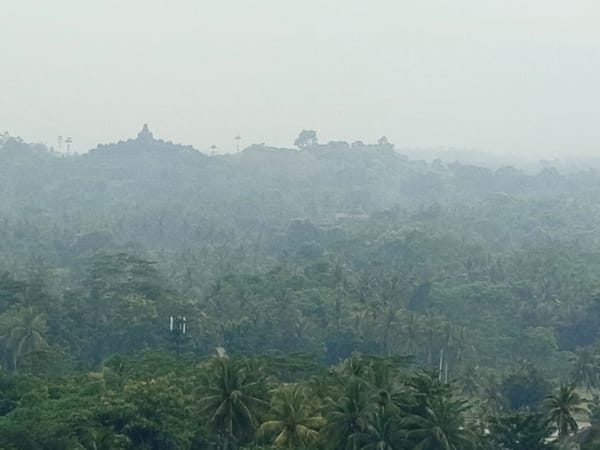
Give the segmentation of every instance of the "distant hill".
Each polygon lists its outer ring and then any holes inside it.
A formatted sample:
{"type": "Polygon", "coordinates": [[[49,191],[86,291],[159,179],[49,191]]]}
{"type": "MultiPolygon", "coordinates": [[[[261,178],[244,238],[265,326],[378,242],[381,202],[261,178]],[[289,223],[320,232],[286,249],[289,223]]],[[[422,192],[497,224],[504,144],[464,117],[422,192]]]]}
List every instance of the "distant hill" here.
{"type": "Polygon", "coordinates": [[[100,145],[83,156],[85,157],[107,159],[116,158],[159,158],[162,156],[172,158],[197,158],[205,156],[199,151],[192,147],[174,143],[154,138],[153,134],[149,129],[147,124],[144,124],[142,130],[138,133],[137,138],[106,145],[100,145]]]}

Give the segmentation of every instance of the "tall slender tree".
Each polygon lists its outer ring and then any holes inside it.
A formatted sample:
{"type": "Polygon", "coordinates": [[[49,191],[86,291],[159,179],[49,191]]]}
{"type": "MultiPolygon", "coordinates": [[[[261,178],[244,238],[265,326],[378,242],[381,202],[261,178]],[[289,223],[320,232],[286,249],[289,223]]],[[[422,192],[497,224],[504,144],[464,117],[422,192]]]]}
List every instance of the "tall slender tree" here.
{"type": "Polygon", "coordinates": [[[358,450],[358,433],[364,431],[366,427],[371,406],[370,399],[370,392],[366,382],[356,377],[340,377],[340,387],[337,392],[333,392],[331,396],[327,397],[324,408],[327,423],[322,430],[326,438],[335,449],[347,449],[358,450]]]}
{"type": "Polygon", "coordinates": [[[200,387],[200,400],[201,410],[219,435],[222,450],[228,450],[243,438],[251,435],[257,427],[259,413],[268,407],[266,387],[263,380],[243,362],[224,358],[215,358],[208,368],[208,373],[203,377],[200,387]]]}
{"type": "Polygon", "coordinates": [[[33,307],[22,307],[13,309],[2,316],[2,320],[0,324],[0,341],[3,345],[5,358],[5,366],[10,368],[13,372],[17,372],[22,359],[28,354],[35,351],[48,346],[46,339],[47,324],[45,315],[36,311],[33,307]]]}
{"type": "Polygon", "coordinates": [[[464,400],[449,398],[445,395],[427,399],[426,405],[422,414],[413,414],[403,419],[403,426],[408,430],[406,434],[408,439],[413,443],[414,447],[423,450],[466,450],[474,447],[474,437],[467,429],[464,422],[464,413],[468,410],[468,405],[464,400]]]}
{"type": "Polygon", "coordinates": [[[593,388],[598,386],[598,375],[600,368],[598,357],[588,348],[578,348],[571,356],[569,359],[571,364],[571,376],[573,383],[583,387],[590,393],[593,388]]]}
{"type": "Polygon", "coordinates": [[[558,438],[561,442],[572,433],[578,430],[579,427],[574,415],[587,413],[582,406],[582,400],[575,390],[575,385],[569,385],[561,384],[558,390],[554,393],[546,398],[544,404],[547,410],[549,419],[556,427],[558,431],[558,438]]]}

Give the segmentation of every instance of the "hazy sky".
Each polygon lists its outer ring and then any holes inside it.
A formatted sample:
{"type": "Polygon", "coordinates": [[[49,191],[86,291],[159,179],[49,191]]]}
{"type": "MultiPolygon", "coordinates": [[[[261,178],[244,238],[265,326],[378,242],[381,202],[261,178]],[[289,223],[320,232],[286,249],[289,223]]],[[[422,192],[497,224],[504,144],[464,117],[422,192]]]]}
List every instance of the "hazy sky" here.
{"type": "Polygon", "coordinates": [[[84,151],[98,144],[133,137],[146,121],[157,136],[205,149],[214,143],[224,150],[235,148],[234,135],[241,134],[245,145],[259,142],[291,146],[300,128],[316,128],[322,141],[333,139],[374,141],[384,133],[399,147],[459,147],[486,151],[546,155],[600,151],[600,2],[577,0],[412,0],[241,0],[235,1],[169,0],[0,0],[0,128],[28,140],[54,145],[58,135],[72,136],[76,151],[84,151]]]}

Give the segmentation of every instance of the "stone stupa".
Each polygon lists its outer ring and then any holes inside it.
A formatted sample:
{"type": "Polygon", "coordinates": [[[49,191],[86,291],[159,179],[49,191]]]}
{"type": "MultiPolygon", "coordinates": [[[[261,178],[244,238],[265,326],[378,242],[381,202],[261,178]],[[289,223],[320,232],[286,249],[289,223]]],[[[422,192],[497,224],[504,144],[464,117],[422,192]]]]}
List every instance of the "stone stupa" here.
{"type": "Polygon", "coordinates": [[[154,140],[154,137],[152,133],[149,129],[147,124],[145,123],[143,126],[142,130],[138,133],[137,138],[138,141],[145,142],[149,142],[154,140]]]}

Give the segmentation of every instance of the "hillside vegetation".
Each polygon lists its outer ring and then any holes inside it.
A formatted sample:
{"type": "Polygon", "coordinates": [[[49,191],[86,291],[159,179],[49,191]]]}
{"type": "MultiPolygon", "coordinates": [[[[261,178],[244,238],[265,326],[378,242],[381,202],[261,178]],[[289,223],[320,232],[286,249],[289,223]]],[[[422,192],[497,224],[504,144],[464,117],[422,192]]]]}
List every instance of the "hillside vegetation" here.
{"type": "MultiPolygon", "coordinates": [[[[581,423],[600,417],[600,401],[593,399],[600,382],[600,173],[594,169],[568,173],[549,167],[531,174],[512,167],[493,169],[466,164],[416,161],[401,155],[384,137],[375,144],[335,142],[321,144],[300,134],[297,150],[255,145],[231,155],[206,155],[191,147],[158,140],[145,127],[136,139],[100,146],[83,155],[59,155],[44,147],[6,136],[0,142],[0,447],[9,449],[68,448],[221,449],[274,447],[340,449],[544,449],[566,444],[581,423]]],[[[591,450],[596,432],[594,426],[580,441],[591,450]]]]}

